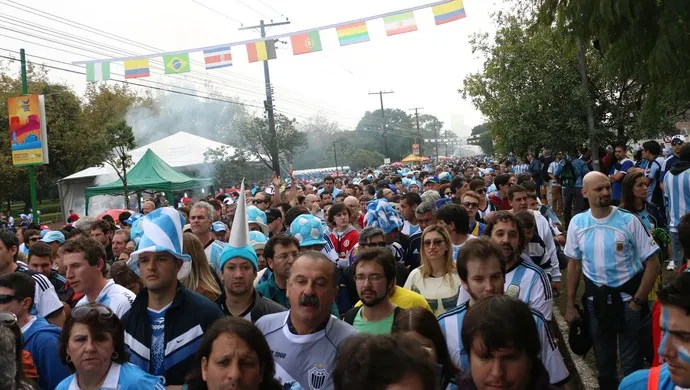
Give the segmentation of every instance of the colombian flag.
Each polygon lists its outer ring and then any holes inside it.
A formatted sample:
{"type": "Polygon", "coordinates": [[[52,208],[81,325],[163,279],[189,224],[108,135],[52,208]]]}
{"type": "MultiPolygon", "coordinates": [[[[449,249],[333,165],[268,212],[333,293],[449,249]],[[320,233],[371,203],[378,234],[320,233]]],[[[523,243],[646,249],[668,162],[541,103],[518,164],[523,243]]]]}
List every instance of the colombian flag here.
{"type": "Polygon", "coordinates": [[[452,0],[448,2],[437,6],[432,7],[436,25],[438,25],[446,23],[464,18],[466,15],[464,7],[463,0],[452,0]]]}
{"type": "Polygon", "coordinates": [[[246,44],[248,55],[249,61],[250,63],[254,62],[263,61],[276,58],[275,44],[275,40],[270,40],[266,41],[262,41],[246,44]]]}
{"type": "Polygon", "coordinates": [[[133,60],[124,60],[125,75],[125,79],[146,77],[150,77],[149,63],[149,59],[137,59],[133,60]]]}
{"type": "Polygon", "coordinates": [[[290,36],[292,46],[293,50],[293,54],[296,55],[320,51],[322,50],[322,47],[320,39],[320,35],[318,31],[314,31],[306,33],[290,36]]]}

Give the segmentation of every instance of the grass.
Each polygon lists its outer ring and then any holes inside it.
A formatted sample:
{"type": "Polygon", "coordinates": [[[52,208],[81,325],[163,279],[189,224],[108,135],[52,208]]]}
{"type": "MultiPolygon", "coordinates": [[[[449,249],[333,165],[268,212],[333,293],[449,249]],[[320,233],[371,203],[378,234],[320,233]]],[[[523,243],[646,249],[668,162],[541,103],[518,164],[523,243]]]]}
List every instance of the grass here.
{"type": "MultiPolygon", "coordinates": [[[[37,207],[41,212],[40,218],[41,222],[46,224],[58,222],[62,219],[59,200],[45,200],[37,204],[37,207]]],[[[20,214],[24,213],[25,204],[22,202],[12,203],[10,210],[11,215],[18,221],[20,214]]]]}

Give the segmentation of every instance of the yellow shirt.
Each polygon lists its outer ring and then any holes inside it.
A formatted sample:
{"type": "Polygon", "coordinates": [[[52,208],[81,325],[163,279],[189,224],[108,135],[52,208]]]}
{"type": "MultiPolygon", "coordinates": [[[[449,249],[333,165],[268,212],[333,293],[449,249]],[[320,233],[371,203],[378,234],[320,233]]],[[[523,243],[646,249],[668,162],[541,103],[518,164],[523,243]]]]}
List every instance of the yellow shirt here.
{"type": "MultiPolygon", "coordinates": [[[[428,310],[433,312],[430,306],[425,298],[421,295],[408,289],[403,288],[399,286],[395,286],[395,289],[393,295],[391,295],[390,300],[391,303],[403,309],[408,309],[412,307],[420,307],[428,310]]],[[[358,307],[362,305],[362,301],[358,301],[354,307],[358,307]]]]}

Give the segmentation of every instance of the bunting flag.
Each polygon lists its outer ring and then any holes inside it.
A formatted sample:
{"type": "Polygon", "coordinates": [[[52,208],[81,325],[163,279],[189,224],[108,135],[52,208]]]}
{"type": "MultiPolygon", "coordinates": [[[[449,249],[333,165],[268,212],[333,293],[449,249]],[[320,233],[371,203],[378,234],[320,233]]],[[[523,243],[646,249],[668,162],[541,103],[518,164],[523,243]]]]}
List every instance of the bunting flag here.
{"type": "Polygon", "coordinates": [[[446,3],[432,7],[436,25],[439,25],[464,18],[466,17],[463,0],[453,0],[446,3]]]}
{"type": "Polygon", "coordinates": [[[149,59],[136,59],[132,60],[124,60],[125,75],[125,79],[135,78],[150,77],[149,63],[149,59]]]}
{"type": "Polygon", "coordinates": [[[413,11],[390,16],[388,16],[383,18],[385,26],[387,36],[390,36],[410,32],[418,30],[417,28],[414,15],[413,11]]]}
{"type": "Polygon", "coordinates": [[[102,81],[110,79],[110,62],[104,62],[102,63],[94,63],[86,65],[86,75],[87,81],[102,81]]]}
{"type": "Polygon", "coordinates": [[[163,56],[163,60],[165,67],[165,74],[176,74],[190,72],[190,67],[189,54],[187,53],[182,54],[163,56]]]}
{"type": "Polygon", "coordinates": [[[246,45],[248,54],[249,62],[251,63],[255,62],[268,60],[276,58],[275,41],[273,40],[266,41],[262,41],[250,43],[246,45]]]}
{"type": "Polygon", "coordinates": [[[336,30],[341,46],[365,42],[369,41],[369,36],[367,27],[366,22],[360,22],[352,24],[336,27],[336,30]]]}
{"type": "Polygon", "coordinates": [[[307,33],[290,36],[294,56],[295,55],[303,54],[320,51],[323,49],[322,48],[319,31],[312,31],[307,33]]]}
{"type": "Polygon", "coordinates": [[[232,65],[231,46],[218,48],[206,50],[203,51],[205,64],[207,69],[213,69],[231,66],[232,65]]]}

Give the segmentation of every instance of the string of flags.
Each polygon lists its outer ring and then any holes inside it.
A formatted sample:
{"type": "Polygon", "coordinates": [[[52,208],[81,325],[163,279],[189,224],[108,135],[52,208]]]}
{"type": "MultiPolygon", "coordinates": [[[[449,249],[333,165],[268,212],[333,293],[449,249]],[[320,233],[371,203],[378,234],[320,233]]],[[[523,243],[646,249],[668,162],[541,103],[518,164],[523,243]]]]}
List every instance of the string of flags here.
{"type": "Polygon", "coordinates": [[[423,142],[428,143],[434,143],[453,144],[460,145],[465,143],[465,141],[455,138],[447,138],[443,139],[423,139],[423,142]]]}
{"type": "MultiPolygon", "coordinates": [[[[322,51],[320,31],[335,28],[341,47],[370,41],[367,21],[382,18],[387,37],[417,31],[417,26],[414,11],[431,7],[436,26],[461,19],[466,17],[463,0],[450,0],[421,6],[406,10],[364,18],[354,22],[350,21],[328,26],[285,35],[289,36],[293,55],[299,55],[322,51]]],[[[205,69],[209,70],[233,66],[231,47],[240,45],[238,44],[195,49],[174,54],[151,55],[151,57],[162,57],[165,74],[178,74],[191,72],[189,53],[203,51],[205,69]]],[[[110,66],[112,62],[123,61],[125,72],[125,79],[143,78],[151,76],[149,58],[136,57],[119,59],[80,61],[73,62],[73,64],[86,64],[86,81],[104,81],[110,79],[110,66]]],[[[249,63],[276,59],[275,39],[266,38],[242,42],[246,47],[249,63]]]]}

